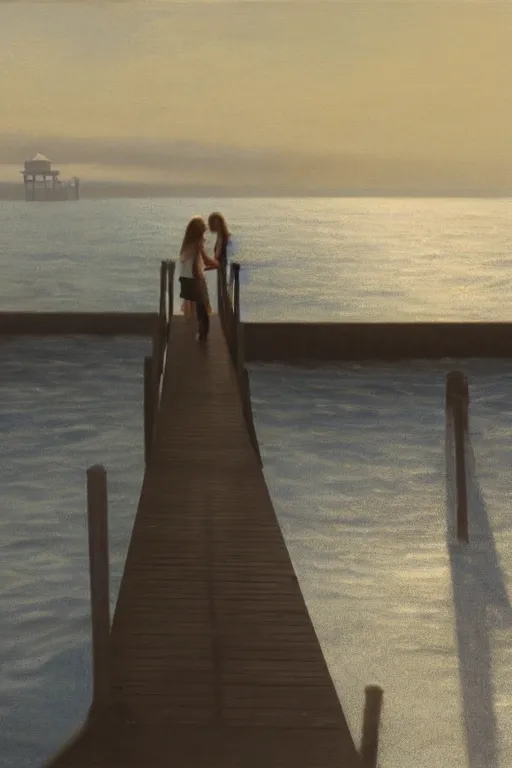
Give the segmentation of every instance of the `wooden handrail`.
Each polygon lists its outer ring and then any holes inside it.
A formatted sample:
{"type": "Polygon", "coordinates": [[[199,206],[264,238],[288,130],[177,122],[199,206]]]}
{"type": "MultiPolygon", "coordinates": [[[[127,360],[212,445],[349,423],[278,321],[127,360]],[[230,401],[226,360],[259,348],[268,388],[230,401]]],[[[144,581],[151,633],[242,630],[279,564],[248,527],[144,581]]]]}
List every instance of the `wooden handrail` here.
{"type": "Polygon", "coordinates": [[[217,283],[218,291],[218,308],[221,325],[233,365],[236,371],[242,409],[250,441],[260,463],[262,467],[262,461],[253,418],[248,372],[245,367],[244,340],[244,327],[241,321],[240,294],[240,263],[232,262],[230,266],[228,283],[225,264],[221,265],[218,271],[217,283]]]}
{"type": "Polygon", "coordinates": [[[144,381],[145,417],[145,452],[146,464],[151,456],[151,448],[155,435],[157,416],[160,404],[164,373],[164,364],[168,352],[174,303],[174,287],[175,261],[162,260],[160,270],[160,287],[158,323],[153,340],[152,357],[145,359],[144,381]],[[151,368],[151,376],[149,372],[151,368]]]}
{"type": "MultiPolygon", "coordinates": [[[[237,368],[237,346],[236,342],[237,334],[237,321],[233,297],[233,286],[235,279],[235,274],[239,265],[231,264],[230,269],[229,284],[227,279],[226,266],[222,264],[218,272],[218,305],[221,324],[228,348],[233,363],[237,368]]],[[[239,288],[238,290],[238,307],[239,305],[239,288]]]]}
{"type": "Polygon", "coordinates": [[[162,260],[160,270],[160,286],[159,309],[158,336],[157,348],[158,352],[156,363],[157,367],[156,372],[156,379],[155,383],[156,387],[155,397],[156,403],[156,407],[158,410],[160,399],[160,386],[163,369],[166,343],[167,315],[166,303],[168,276],[168,261],[162,260]]]}

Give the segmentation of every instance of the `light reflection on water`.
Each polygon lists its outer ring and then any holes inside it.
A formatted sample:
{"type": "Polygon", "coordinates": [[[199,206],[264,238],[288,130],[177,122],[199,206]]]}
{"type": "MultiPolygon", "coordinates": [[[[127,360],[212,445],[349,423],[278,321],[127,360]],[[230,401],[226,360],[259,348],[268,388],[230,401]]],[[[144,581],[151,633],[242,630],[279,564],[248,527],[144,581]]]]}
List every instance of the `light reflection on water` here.
{"type": "MultiPolygon", "coordinates": [[[[471,763],[467,763],[456,628],[462,621],[454,603],[445,522],[444,377],[455,365],[449,360],[439,364],[343,365],[318,370],[271,365],[251,365],[251,388],[254,416],[264,463],[264,471],[298,576],[355,740],[361,732],[364,686],[375,681],[385,689],[380,765],[396,768],[421,768],[433,765],[486,768],[473,747],[471,763]],[[369,401],[376,416],[368,417],[369,401]]],[[[503,571],[509,582],[512,571],[512,528],[509,521],[509,467],[512,456],[512,415],[500,410],[502,438],[498,444],[488,426],[512,393],[512,363],[497,361],[469,361],[456,364],[470,376],[471,429],[478,462],[476,471],[486,499],[493,489],[492,522],[503,571]]],[[[512,640],[510,628],[492,637],[495,699],[500,702],[497,740],[501,751],[499,768],[506,768],[512,760],[512,735],[509,725],[512,709],[510,694],[512,659],[501,650],[512,640]]]]}
{"type": "MultiPolygon", "coordinates": [[[[82,200],[78,206],[31,206],[18,202],[3,202],[0,209],[2,283],[0,287],[2,309],[91,310],[154,310],[157,306],[158,263],[164,258],[176,258],[187,219],[199,211],[206,215],[213,209],[222,209],[236,238],[243,279],[243,316],[249,320],[356,320],[509,319],[512,294],[510,247],[512,240],[512,200],[430,199],[383,199],[341,198],[288,200],[243,199],[165,200],[82,200]]],[[[216,276],[207,275],[212,289],[216,276]]],[[[206,244],[212,250],[212,236],[206,244]]]]}

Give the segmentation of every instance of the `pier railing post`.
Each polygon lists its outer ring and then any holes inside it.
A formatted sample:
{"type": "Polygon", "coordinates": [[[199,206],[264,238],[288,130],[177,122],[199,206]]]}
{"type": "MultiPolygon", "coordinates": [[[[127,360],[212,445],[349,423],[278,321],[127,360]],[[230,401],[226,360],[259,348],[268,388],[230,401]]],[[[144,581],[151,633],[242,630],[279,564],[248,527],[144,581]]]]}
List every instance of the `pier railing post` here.
{"type": "Polygon", "coordinates": [[[151,356],[152,364],[152,393],[154,408],[156,409],[157,396],[158,390],[158,378],[159,338],[159,321],[157,320],[152,337],[152,352],[151,356]]]}
{"type": "Polygon", "coordinates": [[[233,287],[233,296],[234,330],[233,339],[235,364],[240,383],[242,380],[244,366],[243,331],[243,327],[240,320],[240,285],[239,280],[240,264],[232,263],[233,287]]]}
{"type": "Polygon", "coordinates": [[[226,270],[225,263],[221,262],[217,271],[217,310],[223,331],[225,331],[224,324],[224,297],[226,282],[226,270]]]}
{"type": "Polygon", "coordinates": [[[100,708],[108,703],[111,691],[110,606],[109,575],[108,514],[107,477],[105,467],[98,465],[87,468],[87,506],[91,603],[92,630],[93,708],[100,708]]]}
{"type": "Polygon", "coordinates": [[[226,275],[224,295],[224,301],[225,305],[224,309],[225,317],[225,333],[227,340],[229,352],[233,363],[235,365],[236,324],[234,311],[233,296],[234,264],[231,262],[229,269],[229,277],[226,275]]]}
{"type": "Polygon", "coordinates": [[[373,685],[365,687],[365,705],[364,710],[362,735],[360,751],[360,755],[363,768],[377,768],[378,748],[381,708],[382,709],[383,690],[379,686],[373,685]]]}
{"type": "Polygon", "coordinates": [[[239,282],[240,264],[235,262],[232,265],[233,296],[233,307],[235,315],[236,322],[240,322],[240,284],[239,282]]]}
{"type": "Polygon", "coordinates": [[[171,324],[174,311],[174,287],[175,265],[175,261],[169,261],[168,264],[168,318],[167,339],[167,343],[169,339],[171,324]]]}
{"type": "Polygon", "coordinates": [[[230,307],[228,295],[228,285],[227,266],[225,262],[221,266],[221,293],[222,299],[221,306],[222,316],[221,320],[225,337],[229,347],[230,341],[230,330],[229,326],[230,318],[229,311],[230,307]]]}
{"type": "Polygon", "coordinates": [[[160,285],[159,308],[159,314],[160,318],[165,317],[166,313],[165,306],[166,308],[166,296],[167,274],[167,261],[162,259],[160,267],[160,285]]]}
{"type": "Polygon", "coordinates": [[[166,301],[168,290],[167,286],[168,278],[168,261],[161,261],[160,278],[160,296],[159,319],[159,381],[162,373],[165,350],[165,344],[167,325],[167,320],[166,301]]]}
{"type": "Polygon", "coordinates": [[[245,367],[244,326],[241,320],[240,295],[240,263],[233,262],[231,266],[230,283],[230,293],[232,297],[232,331],[231,340],[232,344],[231,353],[236,372],[243,412],[251,443],[261,466],[263,465],[253,418],[248,371],[245,367]]]}
{"type": "Polygon", "coordinates": [[[144,357],[144,446],[145,464],[147,465],[150,459],[153,436],[154,418],[154,399],[153,376],[153,359],[149,356],[144,357]]]}
{"type": "Polygon", "coordinates": [[[167,327],[166,297],[168,292],[168,271],[169,262],[162,260],[160,270],[160,284],[159,311],[154,352],[155,379],[154,386],[155,413],[158,409],[159,405],[160,384],[163,367],[166,343],[167,327]]]}
{"type": "Polygon", "coordinates": [[[468,428],[469,392],[467,378],[459,371],[451,371],[446,378],[446,415],[448,429],[450,424],[450,412],[452,416],[455,450],[455,465],[457,508],[457,537],[459,541],[469,542],[468,527],[468,499],[466,469],[465,440],[468,428]]]}

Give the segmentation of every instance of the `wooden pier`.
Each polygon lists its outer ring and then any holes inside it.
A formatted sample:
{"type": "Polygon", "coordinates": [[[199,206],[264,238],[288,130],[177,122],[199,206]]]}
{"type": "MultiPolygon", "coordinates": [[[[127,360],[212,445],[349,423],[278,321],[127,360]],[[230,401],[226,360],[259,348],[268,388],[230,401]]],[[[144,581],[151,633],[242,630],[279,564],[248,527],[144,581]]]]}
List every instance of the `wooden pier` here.
{"type": "MultiPolygon", "coordinates": [[[[265,483],[255,439],[243,365],[243,332],[234,308],[219,277],[219,316],[212,316],[208,344],[195,342],[195,323],[174,317],[159,325],[168,343],[160,397],[156,396],[153,436],[111,632],[103,636],[102,664],[109,663],[108,684],[94,702],[84,728],[46,765],[52,768],[133,767],[226,768],[355,768],[362,763],[352,738],[311,621],[265,483]]],[[[153,359],[163,360],[162,347],[158,345],[153,359]]],[[[162,281],[160,315],[162,319],[165,287],[162,281]]]]}
{"type": "Polygon", "coordinates": [[[60,171],[52,168],[52,161],[38,152],[35,157],[24,162],[24,169],[20,172],[23,176],[25,192],[25,201],[36,202],[75,200],[79,200],[80,181],[77,177],[64,181],[59,180],[60,171]]]}
{"type": "MultiPolygon", "coordinates": [[[[181,768],[376,768],[382,689],[367,685],[360,752],[356,749],[299,587],[265,483],[252,412],[246,361],[279,361],[284,363],[455,357],[512,357],[512,323],[241,323],[238,266],[233,264],[229,282],[221,270],[218,275],[218,308],[206,346],[195,341],[195,322],[173,316],[173,264],[162,262],[158,313],[0,313],[0,339],[22,335],[135,335],[153,338],[153,354],[144,360],[145,470],[142,489],[112,626],[109,611],[106,472],[100,466],[87,470],[93,635],[93,700],[84,727],[46,764],[47,768],[157,768],[177,765],[181,768]]],[[[459,539],[467,539],[465,519],[459,539]]],[[[467,426],[467,409],[461,422],[467,426]]]]}

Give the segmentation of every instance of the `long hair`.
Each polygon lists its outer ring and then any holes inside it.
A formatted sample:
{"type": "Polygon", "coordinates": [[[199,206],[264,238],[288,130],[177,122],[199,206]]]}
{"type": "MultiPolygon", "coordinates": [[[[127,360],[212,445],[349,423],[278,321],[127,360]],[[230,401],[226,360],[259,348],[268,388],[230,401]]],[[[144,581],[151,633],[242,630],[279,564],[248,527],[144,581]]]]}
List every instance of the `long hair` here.
{"type": "Polygon", "coordinates": [[[189,222],[186,228],[180,251],[180,260],[186,260],[187,256],[186,253],[191,247],[200,245],[203,236],[206,230],[206,226],[204,220],[199,216],[194,216],[189,222]]]}
{"type": "Polygon", "coordinates": [[[227,224],[223,215],[219,212],[212,212],[208,219],[208,223],[210,230],[217,232],[221,237],[223,244],[226,245],[230,237],[230,233],[227,224]]]}

